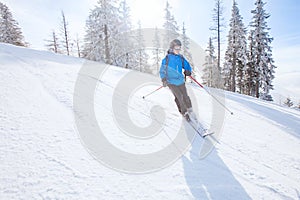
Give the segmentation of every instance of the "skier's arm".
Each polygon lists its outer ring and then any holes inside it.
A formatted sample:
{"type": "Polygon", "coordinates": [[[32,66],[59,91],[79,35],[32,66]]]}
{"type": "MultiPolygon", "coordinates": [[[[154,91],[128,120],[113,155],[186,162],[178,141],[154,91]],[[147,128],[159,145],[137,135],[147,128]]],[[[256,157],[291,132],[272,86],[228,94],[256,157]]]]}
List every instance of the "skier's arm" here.
{"type": "Polygon", "coordinates": [[[183,73],[187,76],[190,76],[192,71],[192,69],[188,61],[184,58],[184,68],[185,72],[183,73]]]}

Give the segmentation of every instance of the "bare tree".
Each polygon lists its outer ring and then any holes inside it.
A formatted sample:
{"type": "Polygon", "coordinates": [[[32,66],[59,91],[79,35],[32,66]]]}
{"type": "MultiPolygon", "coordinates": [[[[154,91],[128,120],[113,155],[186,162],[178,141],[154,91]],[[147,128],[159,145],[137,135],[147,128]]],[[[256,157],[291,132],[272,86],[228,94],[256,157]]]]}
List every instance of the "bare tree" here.
{"type": "Polygon", "coordinates": [[[51,39],[45,41],[47,42],[46,46],[48,49],[49,50],[55,53],[59,53],[59,44],[57,36],[54,30],[52,32],[51,39]]]}
{"type": "Polygon", "coordinates": [[[61,13],[62,13],[62,20],[61,31],[63,36],[63,40],[64,46],[66,49],[67,56],[68,55],[70,55],[69,44],[69,39],[68,24],[65,17],[63,10],[61,13]]]}
{"type": "Polygon", "coordinates": [[[76,42],[77,52],[79,59],[81,56],[80,42],[77,34],[76,39],[75,43],[76,42]]]}
{"type": "Polygon", "coordinates": [[[225,20],[223,16],[224,9],[222,0],[216,0],[215,8],[213,10],[213,15],[212,17],[214,25],[209,29],[214,32],[215,37],[213,37],[214,41],[216,38],[217,42],[217,62],[218,70],[221,71],[220,63],[221,45],[221,33],[223,30],[223,29],[225,26],[224,22],[225,20]]]}

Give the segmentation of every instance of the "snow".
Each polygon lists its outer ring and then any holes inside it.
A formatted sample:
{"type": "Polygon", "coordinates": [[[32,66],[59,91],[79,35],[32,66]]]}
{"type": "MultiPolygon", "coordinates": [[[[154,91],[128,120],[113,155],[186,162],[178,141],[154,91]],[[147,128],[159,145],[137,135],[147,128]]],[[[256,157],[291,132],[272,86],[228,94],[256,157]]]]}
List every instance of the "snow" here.
{"type": "MultiPolygon", "coordinates": [[[[145,165],[146,172],[135,173],[121,169],[131,165],[130,157],[116,157],[121,160],[120,166],[110,166],[102,160],[87,146],[77,124],[74,109],[74,92],[83,68],[87,62],[81,59],[40,51],[0,44],[0,164],[0,199],[176,199],[300,199],[300,115],[299,111],[280,106],[247,96],[226,92],[226,106],[233,111],[234,115],[222,112],[221,109],[207,93],[193,84],[188,84],[189,92],[193,96],[192,100],[194,105],[198,104],[197,115],[212,129],[216,113],[219,117],[218,136],[220,143],[207,155],[200,159],[200,152],[209,143],[203,141],[199,136],[191,135],[191,131],[178,114],[169,89],[163,88],[145,99],[140,98],[159,86],[159,80],[154,79],[153,84],[139,85],[134,82],[138,87],[133,90],[128,99],[121,95],[124,90],[122,81],[131,71],[111,66],[107,67],[103,64],[94,64],[107,70],[103,72],[101,82],[96,73],[85,79],[98,81],[94,96],[94,110],[98,124],[107,140],[118,149],[142,157],[170,148],[170,158],[166,156],[154,161],[165,164],[152,169],[145,165]],[[138,127],[143,128],[151,126],[156,127],[154,132],[128,132],[122,121],[128,122],[127,117],[138,127]],[[192,136],[192,144],[186,148],[179,146],[177,139],[185,139],[192,136]]],[[[152,77],[133,72],[133,77],[138,76],[141,80],[152,77]]],[[[95,144],[99,143],[99,149],[111,156],[101,145],[102,141],[95,140],[95,144]]],[[[221,97],[222,91],[210,90],[214,94],[221,97]]]]}
{"type": "Polygon", "coordinates": [[[300,73],[299,71],[295,71],[293,72],[289,72],[278,74],[274,80],[274,86],[275,90],[272,93],[275,102],[283,105],[287,98],[291,98],[295,106],[299,105],[300,101],[300,81],[299,76],[300,78],[300,73]]]}

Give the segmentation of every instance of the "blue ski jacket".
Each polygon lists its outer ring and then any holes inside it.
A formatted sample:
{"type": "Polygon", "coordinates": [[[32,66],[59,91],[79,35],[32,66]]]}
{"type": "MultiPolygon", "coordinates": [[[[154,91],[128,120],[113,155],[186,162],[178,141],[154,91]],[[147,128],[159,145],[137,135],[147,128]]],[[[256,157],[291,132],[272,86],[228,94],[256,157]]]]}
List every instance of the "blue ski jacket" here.
{"type": "Polygon", "coordinates": [[[162,79],[166,78],[167,84],[170,84],[178,86],[183,84],[185,82],[183,72],[182,74],[182,69],[186,70],[191,72],[191,67],[187,60],[181,55],[180,54],[178,55],[171,53],[170,52],[162,61],[162,62],[160,70],[160,75],[161,79],[162,79]],[[168,58],[168,66],[166,66],[167,56],[168,58]]]}

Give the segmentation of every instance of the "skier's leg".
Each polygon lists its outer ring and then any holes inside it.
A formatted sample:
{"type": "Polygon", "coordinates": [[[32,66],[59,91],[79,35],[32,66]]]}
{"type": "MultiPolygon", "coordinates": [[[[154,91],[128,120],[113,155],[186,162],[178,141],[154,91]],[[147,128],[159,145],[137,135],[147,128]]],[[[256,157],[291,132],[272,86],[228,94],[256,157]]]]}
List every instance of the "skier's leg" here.
{"type": "Polygon", "coordinates": [[[183,84],[178,87],[180,87],[180,91],[181,91],[183,97],[183,101],[186,107],[186,109],[188,109],[192,107],[191,101],[189,95],[188,97],[187,90],[185,84],[183,84]]]}
{"type": "Polygon", "coordinates": [[[183,114],[186,112],[186,105],[185,107],[184,102],[182,92],[181,92],[179,87],[175,85],[168,85],[170,89],[175,97],[175,102],[177,106],[180,113],[183,114]]]}
{"type": "Polygon", "coordinates": [[[195,118],[193,119],[197,120],[196,114],[193,112],[191,100],[187,93],[187,90],[185,84],[181,85],[180,86],[180,90],[182,94],[183,98],[184,105],[186,106],[186,110],[191,118],[195,118]]]}
{"type": "Polygon", "coordinates": [[[180,86],[173,85],[169,85],[169,87],[177,100],[180,106],[180,110],[182,115],[186,118],[187,121],[190,121],[190,117],[188,112],[187,111],[187,107],[184,102],[184,99],[183,94],[181,90],[180,86]]]}
{"type": "Polygon", "coordinates": [[[179,112],[181,113],[181,110],[179,100],[178,101],[177,97],[175,97],[175,102],[177,106],[179,112]]]}

